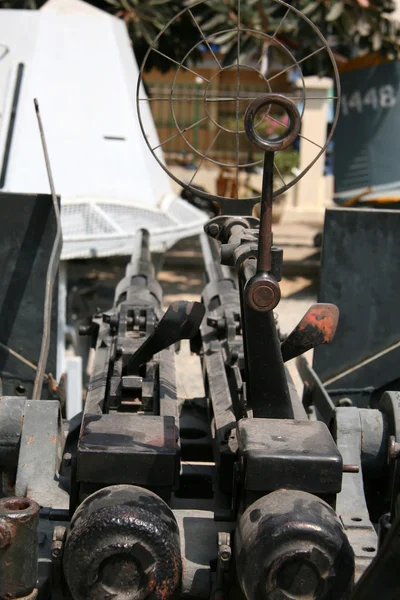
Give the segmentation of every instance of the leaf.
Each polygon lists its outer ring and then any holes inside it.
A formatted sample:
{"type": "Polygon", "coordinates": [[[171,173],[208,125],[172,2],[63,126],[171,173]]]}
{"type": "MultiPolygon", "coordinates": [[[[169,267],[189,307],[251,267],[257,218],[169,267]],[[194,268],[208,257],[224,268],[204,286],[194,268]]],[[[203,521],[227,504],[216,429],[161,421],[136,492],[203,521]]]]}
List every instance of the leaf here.
{"type": "Polygon", "coordinates": [[[226,15],[224,14],[215,14],[214,17],[207,22],[203,24],[203,29],[208,32],[212,32],[215,27],[222,24],[226,24],[226,15]]]}
{"type": "Polygon", "coordinates": [[[235,38],[236,38],[236,32],[234,31],[229,31],[224,34],[216,35],[213,38],[213,42],[220,45],[224,44],[229,41],[235,38]]]}
{"type": "Polygon", "coordinates": [[[382,46],[382,39],[379,31],[375,31],[372,37],[372,47],[375,52],[380,50],[382,46]]]}
{"type": "MultiPolygon", "coordinates": [[[[317,28],[334,40],[338,51],[342,56],[350,58],[378,49],[386,56],[397,57],[400,52],[400,26],[392,19],[388,20],[385,14],[393,9],[394,0],[324,0],[299,0],[295,2],[275,0],[241,0],[241,19],[243,28],[253,29],[272,36],[286,11],[287,2],[312,20],[317,28]]],[[[160,30],[183,8],[190,6],[203,31],[208,35],[213,34],[212,41],[218,40],[222,45],[221,50],[228,52],[235,48],[235,34],[219,34],[224,29],[236,29],[238,0],[208,0],[198,3],[194,0],[85,0],[90,4],[118,16],[123,15],[139,63],[143,60],[149,45],[160,30]]],[[[199,38],[199,33],[188,14],[183,13],[165,32],[157,45],[167,56],[179,58],[187,52],[199,38]]],[[[295,52],[299,46],[305,54],[315,51],[315,37],[307,21],[291,11],[285,19],[279,30],[283,43],[295,52]]],[[[0,8],[29,8],[35,3],[39,7],[43,5],[45,0],[0,0],[0,8]]],[[[255,51],[259,50],[260,38],[255,36],[241,45],[241,55],[244,62],[254,56],[255,51]]],[[[163,72],[174,67],[173,63],[152,52],[147,59],[146,69],[159,66],[163,72]]],[[[328,60],[323,61],[320,55],[321,61],[313,60],[308,73],[319,73],[330,67],[328,60]]],[[[189,56],[193,64],[201,59],[201,51],[189,56]]]]}
{"type": "Polygon", "coordinates": [[[318,1],[315,1],[308,3],[306,7],[302,10],[302,13],[307,16],[314,12],[319,6],[320,3],[318,1]]]}
{"type": "Polygon", "coordinates": [[[344,11],[340,20],[334,25],[338,28],[338,32],[342,40],[346,42],[348,41],[349,37],[355,35],[357,31],[357,20],[354,21],[350,16],[348,11],[344,11]],[[338,24],[342,24],[339,29],[338,24]]]}
{"type": "Polygon", "coordinates": [[[371,33],[371,25],[364,17],[363,19],[359,19],[357,23],[357,30],[359,34],[363,37],[368,37],[371,33]]]}
{"type": "Polygon", "coordinates": [[[335,2],[329,11],[326,16],[326,21],[330,22],[335,21],[342,15],[344,8],[344,3],[339,1],[335,2]]]}

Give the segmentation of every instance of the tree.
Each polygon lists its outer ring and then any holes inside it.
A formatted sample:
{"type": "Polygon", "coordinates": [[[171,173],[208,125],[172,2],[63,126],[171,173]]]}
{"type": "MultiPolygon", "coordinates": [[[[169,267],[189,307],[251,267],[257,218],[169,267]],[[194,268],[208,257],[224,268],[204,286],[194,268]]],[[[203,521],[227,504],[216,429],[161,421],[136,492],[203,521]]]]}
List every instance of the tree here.
{"type": "MultiPolygon", "coordinates": [[[[378,51],[391,58],[400,57],[400,25],[390,17],[395,7],[394,0],[293,0],[292,5],[313,21],[327,39],[339,60],[378,51]]],[[[155,37],[176,14],[192,2],[185,0],[91,0],[90,3],[123,19],[126,23],[139,64],[141,63],[149,45],[155,37]]],[[[241,26],[259,30],[271,35],[279,28],[278,39],[290,47],[293,54],[297,57],[315,49],[315,39],[311,39],[306,23],[290,12],[285,18],[286,7],[271,0],[241,0],[241,26]]],[[[238,0],[209,0],[196,8],[198,20],[205,34],[237,27],[238,17],[238,0]]],[[[193,45],[193,40],[198,38],[199,32],[189,14],[185,13],[182,18],[175,22],[160,39],[159,51],[179,61],[193,45]]],[[[3,0],[0,5],[5,8],[39,8],[45,0],[3,0]]],[[[225,60],[228,64],[237,51],[235,35],[230,38],[225,35],[219,40],[225,52],[225,60]]],[[[146,64],[147,69],[156,65],[162,72],[167,70],[174,64],[159,54],[151,54],[146,64]]],[[[306,65],[306,74],[324,71],[323,58],[317,56],[306,65]]],[[[242,53],[250,54],[260,50],[260,41],[249,38],[241,48],[242,53]]],[[[201,52],[196,51],[190,55],[191,63],[201,61],[201,52]]]]}
{"type": "MultiPolygon", "coordinates": [[[[395,2],[391,0],[374,0],[373,4],[368,0],[295,0],[287,3],[299,10],[312,21],[328,41],[338,60],[352,58],[360,55],[378,51],[391,58],[400,57],[400,24],[390,17],[395,8],[395,2]]],[[[310,37],[308,24],[291,11],[285,17],[286,7],[270,0],[241,0],[241,20],[243,26],[273,34],[279,27],[278,39],[293,49],[294,54],[300,56],[315,50],[315,38],[310,37]]],[[[219,27],[225,28],[228,21],[233,27],[237,20],[237,0],[227,1],[210,0],[204,11],[203,29],[208,30],[210,22],[214,28],[219,27]]],[[[319,57],[304,66],[312,71],[320,72],[324,66],[319,57]]],[[[227,61],[229,62],[236,53],[235,41],[233,38],[227,61]]],[[[255,49],[250,44],[245,50],[250,53],[255,49]]]]}

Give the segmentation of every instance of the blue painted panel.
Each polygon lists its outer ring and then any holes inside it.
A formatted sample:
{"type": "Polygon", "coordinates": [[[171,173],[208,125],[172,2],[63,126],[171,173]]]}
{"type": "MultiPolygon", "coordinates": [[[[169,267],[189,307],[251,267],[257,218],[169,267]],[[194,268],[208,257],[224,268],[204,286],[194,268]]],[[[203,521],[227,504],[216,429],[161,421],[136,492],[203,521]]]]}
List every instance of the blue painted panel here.
{"type": "Polygon", "coordinates": [[[339,119],[335,134],[335,184],[337,193],[400,181],[400,60],[344,73],[341,75],[342,91],[342,101],[339,119]]]}

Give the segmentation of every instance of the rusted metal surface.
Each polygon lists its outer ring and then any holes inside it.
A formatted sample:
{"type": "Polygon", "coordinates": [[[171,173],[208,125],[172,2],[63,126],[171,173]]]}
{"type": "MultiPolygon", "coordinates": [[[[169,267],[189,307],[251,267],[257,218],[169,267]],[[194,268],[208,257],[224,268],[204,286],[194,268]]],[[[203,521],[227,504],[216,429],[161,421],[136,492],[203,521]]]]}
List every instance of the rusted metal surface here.
{"type": "Polygon", "coordinates": [[[23,425],[18,460],[18,469],[15,488],[18,496],[27,496],[33,499],[42,507],[48,507],[64,509],[68,509],[69,499],[66,490],[61,487],[59,480],[59,472],[61,464],[62,449],[64,442],[62,431],[61,409],[59,402],[54,400],[27,400],[25,404],[23,425]]]}
{"type": "Polygon", "coordinates": [[[90,598],[101,600],[112,597],[116,600],[137,600],[150,596],[156,600],[167,600],[173,597],[180,585],[182,573],[182,565],[178,527],[172,511],[156,494],[139,487],[119,485],[105,488],[88,497],[79,507],[73,517],[66,541],[63,561],[65,577],[74,600],[86,600],[90,598]]]}
{"type": "Polygon", "coordinates": [[[281,296],[280,288],[278,282],[273,277],[266,273],[257,274],[246,283],[245,292],[245,297],[246,301],[252,309],[258,312],[267,312],[273,310],[279,303],[281,296]]]}
{"type": "Polygon", "coordinates": [[[271,270],[272,226],[272,215],[273,193],[274,157],[274,153],[270,151],[265,152],[262,188],[260,207],[259,245],[258,249],[257,272],[261,272],[265,273],[271,270]]]}
{"type": "Polygon", "coordinates": [[[353,552],[339,519],[331,507],[319,498],[301,491],[279,490],[261,498],[250,506],[240,519],[235,538],[236,563],[239,582],[247,600],[274,600],[319,599],[326,598],[339,599],[346,598],[352,586],[354,563],[353,552]]]}
{"type": "MultiPolygon", "coordinates": [[[[301,117],[294,102],[280,94],[269,93],[251,102],[247,107],[244,118],[244,125],[247,136],[254,145],[265,152],[264,159],[263,177],[260,204],[260,216],[257,273],[266,273],[271,270],[272,262],[271,258],[272,238],[272,218],[274,167],[274,153],[290,146],[298,136],[301,128],[301,117]],[[289,119],[289,124],[283,135],[275,139],[266,139],[261,137],[257,131],[254,121],[256,116],[261,109],[270,109],[272,105],[276,105],[284,109],[289,119]]],[[[279,302],[280,296],[275,295],[276,301],[271,309],[262,308],[269,311],[279,302]]],[[[266,306],[273,304],[272,298],[266,306]]],[[[254,305],[259,306],[256,300],[254,305]]],[[[266,305],[264,299],[262,306],[266,305]]]]}
{"type": "Polygon", "coordinates": [[[39,518],[39,505],[31,499],[18,497],[0,499],[0,600],[11,600],[31,595],[35,591],[37,577],[38,559],[38,540],[37,529],[39,518]]]}
{"type": "Polygon", "coordinates": [[[326,344],[331,343],[335,335],[339,319],[339,310],[335,305],[326,303],[318,303],[311,307],[293,331],[282,344],[282,355],[285,362],[294,358],[305,352],[322,344],[326,344]]]}

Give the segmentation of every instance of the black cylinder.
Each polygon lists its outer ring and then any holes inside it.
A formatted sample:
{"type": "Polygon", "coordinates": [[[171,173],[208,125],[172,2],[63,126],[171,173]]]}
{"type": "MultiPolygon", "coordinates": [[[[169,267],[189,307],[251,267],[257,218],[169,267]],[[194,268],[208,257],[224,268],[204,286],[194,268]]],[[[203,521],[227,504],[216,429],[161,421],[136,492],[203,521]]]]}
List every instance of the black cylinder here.
{"type": "Polygon", "coordinates": [[[174,515],[166,503],[153,493],[140,487],[125,485],[109,486],[96,492],[90,496],[79,506],[74,515],[67,535],[63,559],[64,574],[74,600],[86,600],[94,598],[101,600],[108,598],[115,600],[141,600],[150,596],[155,599],[166,600],[172,597],[180,585],[182,570],[179,531],[174,515]]]}
{"type": "Polygon", "coordinates": [[[240,585],[247,599],[290,600],[326,600],[347,598],[353,583],[354,573],[354,554],[340,522],[334,510],[319,498],[308,493],[299,491],[279,490],[261,498],[250,506],[241,517],[236,530],[235,544],[236,567],[240,585]]]}
{"type": "Polygon", "coordinates": [[[38,540],[37,529],[39,517],[39,505],[31,499],[10,497],[0,499],[0,600],[9,600],[29,596],[36,587],[38,562],[38,540]]]}

